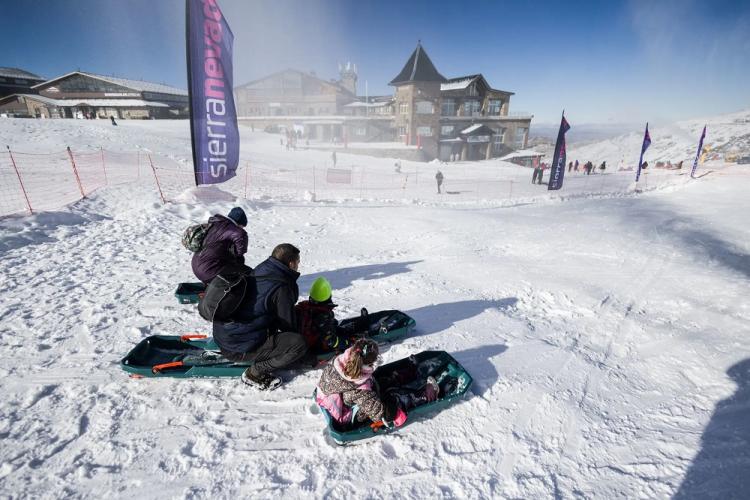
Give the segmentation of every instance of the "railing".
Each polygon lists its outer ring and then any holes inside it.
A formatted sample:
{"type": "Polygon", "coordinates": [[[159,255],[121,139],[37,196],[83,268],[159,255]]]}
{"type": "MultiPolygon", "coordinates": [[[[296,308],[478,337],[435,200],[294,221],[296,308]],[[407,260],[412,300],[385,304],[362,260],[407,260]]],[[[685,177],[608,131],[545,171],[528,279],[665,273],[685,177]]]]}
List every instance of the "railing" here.
{"type": "MultiPolygon", "coordinates": [[[[461,162],[438,164],[401,161],[396,169],[391,158],[367,158],[367,164],[337,162],[337,166],[300,162],[287,162],[275,156],[257,153],[252,160],[242,159],[236,176],[218,187],[242,199],[270,198],[276,201],[377,201],[387,203],[410,203],[414,202],[501,205],[547,199],[598,195],[609,196],[640,190],[649,190],[688,181],[690,177],[681,171],[653,169],[643,174],[637,188],[632,170],[585,175],[579,171],[566,173],[564,187],[558,191],[546,191],[546,185],[531,184],[532,169],[495,162],[461,162]],[[438,167],[445,176],[439,192],[435,177],[438,167]]],[[[189,161],[170,158],[144,150],[118,152],[101,149],[85,151],[68,150],[51,153],[16,152],[9,148],[0,157],[0,216],[54,210],[78,201],[107,186],[136,182],[150,187],[163,203],[178,201],[186,190],[194,187],[194,174],[189,161]]]]}

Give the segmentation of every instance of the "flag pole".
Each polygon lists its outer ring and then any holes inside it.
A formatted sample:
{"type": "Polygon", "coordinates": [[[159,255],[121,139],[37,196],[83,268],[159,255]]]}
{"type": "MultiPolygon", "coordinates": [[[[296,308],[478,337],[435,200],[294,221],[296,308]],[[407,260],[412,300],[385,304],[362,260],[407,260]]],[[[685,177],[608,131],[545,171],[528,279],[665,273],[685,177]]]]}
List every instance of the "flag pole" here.
{"type": "Polygon", "coordinates": [[[195,142],[195,133],[193,125],[194,118],[192,100],[192,71],[191,60],[190,37],[190,0],[185,0],[185,36],[186,56],[187,78],[188,100],[189,117],[191,140],[191,150],[193,162],[193,166],[195,185],[198,186],[199,184],[196,153],[195,142]]]}

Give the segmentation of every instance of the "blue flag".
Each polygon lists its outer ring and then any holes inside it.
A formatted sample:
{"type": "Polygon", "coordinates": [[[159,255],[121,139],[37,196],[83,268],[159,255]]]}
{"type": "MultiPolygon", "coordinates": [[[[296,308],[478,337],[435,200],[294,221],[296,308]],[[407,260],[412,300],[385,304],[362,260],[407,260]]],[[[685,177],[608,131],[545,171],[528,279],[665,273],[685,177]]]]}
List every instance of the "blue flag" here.
{"type": "Polygon", "coordinates": [[[696,171],[698,166],[699,157],[700,157],[703,145],[704,140],[706,135],[706,127],[704,124],[704,128],[701,135],[699,143],[698,148],[694,162],[691,173],[691,178],[694,177],[696,171]]]}
{"type": "Polygon", "coordinates": [[[560,127],[557,138],[550,174],[550,179],[548,185],[548,190],[557,190],[562,187],[565,170],[566,158],[566,153],[565,134],[570,128],[570,127],[563,114],[561,121],[560,127]]]}
{"type": "Polygon", "coordinates": [[[235,176],[239,158],[239,136],[233,92],[233,66],[232,61],[233,35],[221,12],[216,0],[186,0],[186,27],[188,86],[190,99],[191,135],[196,185],[221,183],[235,176]]]}
{"type": "Polygon", "coordinates": [[[641,150],[638,166],[636,176],[636,182],[638,182],[640,175],[643,162],[643,156],[645,152],[651,144],[651,140],[648,129],[648,124],[647,122],[644,137],[641,150]]]}

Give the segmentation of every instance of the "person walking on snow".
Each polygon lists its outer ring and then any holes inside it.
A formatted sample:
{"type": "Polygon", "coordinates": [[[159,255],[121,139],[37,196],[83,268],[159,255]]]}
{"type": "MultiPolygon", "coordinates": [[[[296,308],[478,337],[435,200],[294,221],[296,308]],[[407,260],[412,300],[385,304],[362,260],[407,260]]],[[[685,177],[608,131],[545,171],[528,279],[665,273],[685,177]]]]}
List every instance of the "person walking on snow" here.
{"type": "Polygon", "coordinates": [[[298,324],[295,311],[295,305],[299,297],[298,285],[300,256],[299,249],[287,243],[275,246],[270,257],[258,265],[254,270],[257,294],[247,294],[246,299],[226,322],[213,321],[213,337],[225,358],[236,363],[254,363],[240,376],[243,383],[261,390],[272,390],[282,384],[281,378],[274,375],[274,371],[290,366],[305,356],[307,348],[304,338],[298,331],[298,324]]]}
{"type": "Polygon", "coordinates": [[[204,238],[201,250],[195,253],[192,258],[191,265],[193,272],[198,279],[207,284],[217,276],[223,267],[230,265],[244,265],[244,256],[248,248],[248,235],[244,228],[247,224],[247,217],[242,207],[234,207],[226,217],[218,214],[209,218],[208,222],[210,226],[204,238]]]}
{"type": "Polygon", "coordinates": [[[113,126],[117,126],[117,123],[114,116],[112,115],[110,115],[111,123],[113,126]]]}
{"type": "Polygon", "coordinates": [[[437,185],[437,193],[441,195],[441,187],[443,183],[444,177],[441,171],[439,170],[438,170],[435,176],[436,181],[437,185]]]}

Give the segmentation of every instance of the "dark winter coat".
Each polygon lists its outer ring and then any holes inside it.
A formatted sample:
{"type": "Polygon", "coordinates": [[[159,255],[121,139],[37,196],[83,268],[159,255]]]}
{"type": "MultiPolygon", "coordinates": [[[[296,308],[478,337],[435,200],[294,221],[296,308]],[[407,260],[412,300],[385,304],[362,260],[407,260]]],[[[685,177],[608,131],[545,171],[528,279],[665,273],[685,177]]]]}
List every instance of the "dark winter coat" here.
{"type": "Polygon", "coordinates": [[[221,215],[213,215],[208,222],[212,224],[204,240],[202,249],[194,254],[192,260],[192,269],[197,278],[206,283],[210,282],[225,266],[235,264],[244,264],[244,256],[248,248],[248,236],[246,231],[229,218],[221,215]]]}
{"type": "Polygon", "coordinates": [[[294,307],[299,297],[297,281],[299,274],[273,257],[270,257],[255,268],[257,291],[256,299],[242,304],[229,322],[213,322],[213,337],[222,350],[232,353],[244,353],[252,351],[263,343],[269,335],[279,332],[297,332],[297,321],[294,307]]]}

